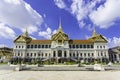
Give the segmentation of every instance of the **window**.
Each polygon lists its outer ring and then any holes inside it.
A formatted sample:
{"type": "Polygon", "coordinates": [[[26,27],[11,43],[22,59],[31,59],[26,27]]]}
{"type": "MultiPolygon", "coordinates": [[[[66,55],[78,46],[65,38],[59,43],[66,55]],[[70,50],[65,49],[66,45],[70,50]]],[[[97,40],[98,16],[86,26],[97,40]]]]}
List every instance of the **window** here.
{"type": "Polygon", "coordinates": [[[53,57],[56,57],[56,52],[54,50],[53,55],[53,57]]]}
{"type": "Polygon", "coordinates": [[[82,57],[82,53],[80,53],[81,58],[82,57]]]}
{"type": "Polygon", "coordinates": [[[76,45],[76,48],[79,48],[79,45],[76,45]]]}
{"type": "Polygon", "coordinates": [[[83,45],[84,48],[86,48],[86,45],[83,45]]]}
{"type": "Polygon", "coordinates": [[[99,47],[102,48],[102,46],[99,47]]]}
{"type": "Polygon", "coordinates": [[[36,56],[36,53],[34,53],[34,56],[36,56]]]}
{"type": "Polygon", "coordinates": [[[86,53],[84,53],[85,58],[86,57],[86,53]]]}
{"type": "Polygon", "coordinates": [[[43,58],[43,54],[42,52],[42,56],[43,58]]]}
{"type": "Polygon", "coordinates": [[[38,48],[41,48],[41,45],[38,45],[38,48]]]}
{"type": "Polygon", "coordinates": [[[92,44],[91,47],[92,48],[94,48],[92,44]]]}
{"type": "Polygon", "coordinates": [[[105,46],[103,46],[104,48],[105,50],[105,46]]]}
{"type": "Polygon", "coordinates": [[[45,55],[47,58],[47,53],[45,55]]]}
{"type": "Polygon", "coordinates": [[[69,48],[71,48],[71,45],[69,45],[69,48]]]}
{"type": "Polygon", "coordinates": [[[96,47],[99,48],[99,46],[96,47]]]}
{"type": "Polygon", "coordinates": [[[87,48],[90,48],[90,45],[87,45],[87,48]]]}
{"type": "Polygon", "coordinates": [[[99,53],[98,51],[98,55],[99,57],[99,53]]]}
{"type": "Polygon", "coordinates": [[[31,48],[33,48],[33,45],[31,45],[31,48]]]}
{"type": "Polygon", "coordinates": [[[73,48],[75,48],[75,45],[73,45],[73,48]]]}
{"type": "Polygon", "coordinates": [[[70,56],[71,58],[71,54],[70,52],[70,56]]]}
{"type": "Polygon", "coordinates": [[[40,56],[40,53],[38,53],[38,56],[40,56]]]}
{"type": "Polygon", "coordinates": [[[48,48],[48,45],[45,45],[45,48],[48,48]]]}
{"type": "Polygon", "coordinates": [[[37,48],[37,45],[35,45],[35,48],[37,48]]]}
{"type": "Polygon", "coordinates": [[[44,48],[44,45],[42,45],[42,48],[44,48]]]}
{"type": "Polygon", "coordinates": [[[18,47],[21,48],[21,46],[18,47]]]}
{"type": "Polygon", "coordinates": [[[90,57],[90,53],[88,53],[89,58],[90,57]]]}
{"type": "Polygon", "coordinates": [[[73,53],[73,57],[75,57],[75,53],[73,53]]]}
{"type": "Polygon", "coordinates": [[[18,53],[18,56],[20,56],[20,53],[18,53]]]}
{"type": "Polygon", "coordinates": [[[62,57],[62,50],[59,50],[58,53],[58,57],[62,57]]]}
{"type": "Polygon", "coordinates": [[[32,58],[32,54],[31,52],[31,56],[32,58]]]}
{"type": "Polygon", "coordinates": [[[93,56],[94,56],[93,52],[92,55],[93,56]]]}
{"type": "Polygon", "coordinates": [[[77,57],[79,57],[79,53],[77,53],[77,57]]]}
{"type": "Polygon", "coordinates": [[[17,46],[16,47],[17,49],[17,46]]]}
{"type": "Polygon", "coordinates": [[[66,51],[64,51],[64,57],[68,56],[66,55],[66,51]]]}
{"type": "Polygon", "coordinates": [[[27,48],[30,48],[30,45],[27,45],[27,48]]]}
{"type": "Polygon", "coordinates": [[[80,48],[82,48],[82,45],[80,45],[80,48]]]}

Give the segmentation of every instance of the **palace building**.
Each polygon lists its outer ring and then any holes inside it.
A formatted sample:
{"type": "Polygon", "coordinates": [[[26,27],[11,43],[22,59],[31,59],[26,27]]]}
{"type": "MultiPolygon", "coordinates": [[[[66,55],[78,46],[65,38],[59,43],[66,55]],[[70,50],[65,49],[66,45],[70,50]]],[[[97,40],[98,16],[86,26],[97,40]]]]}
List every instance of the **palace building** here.
{"type": "Polygon", "coordinates": [[[50,61],[58,63],[62,63],[72,61],[76,61],[81,60],[86,63],[93,62],[95,60],[99,60],[103,62],[107,61],[109,58],[107,45],[107,41],[102,35],[98,34],[97,33],[95,29],[94,30],[92,35],[89,39],[85,40],[71,40],[67,34],[62,30],[62,26],[60,21],[59,26],[57,33],[56,33],[52,35],[50,40],[35,40],[30,37],[29,36],[27,30],[26,30],[24,34],[18,36],[14,41],[14,57],[28,58],[32,59],[39,58],[41,58],[43,62],[44,61],[50,60],[50,61]]]}

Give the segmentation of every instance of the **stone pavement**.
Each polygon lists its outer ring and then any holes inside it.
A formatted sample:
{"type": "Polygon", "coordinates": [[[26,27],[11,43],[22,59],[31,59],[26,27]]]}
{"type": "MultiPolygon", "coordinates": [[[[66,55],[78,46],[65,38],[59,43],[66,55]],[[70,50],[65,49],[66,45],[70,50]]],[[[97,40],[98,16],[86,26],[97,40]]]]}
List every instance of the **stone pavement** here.
{"type": "MultiPolygon", "coordinates": [[[[7,65],[0,65],[0,80],[120,80],[120,70],[116,71],[118,70],[103,71],[14,71],[13,68],[15,67],[10,67],[7,65]]],[[[113,66],[113,68],[120,68],[119,66],[113,66]]],[[[89,68],[91,66],[85,66],[89,68]]],[[[51,67],[49,66],[44,66],[47,67],[51,67]]],[[[60,67],[58,66],[53,66],[56,67],[60,67]]],[[[76,66],[72,66],[70,67],[75,67],[76,66]]],[[[67,66],[69,67],[71,66],[67,66]]]]}
{"type": "Polygon", "coordinates": [[[0,80],[120,80],[120,71],[18,71],[4,70],[0,70],[0,80]]]}

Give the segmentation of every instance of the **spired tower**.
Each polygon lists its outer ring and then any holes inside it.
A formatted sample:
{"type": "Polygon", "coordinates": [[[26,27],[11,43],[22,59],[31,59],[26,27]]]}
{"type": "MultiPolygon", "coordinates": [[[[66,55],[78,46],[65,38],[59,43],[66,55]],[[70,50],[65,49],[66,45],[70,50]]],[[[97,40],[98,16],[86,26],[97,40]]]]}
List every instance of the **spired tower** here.
{"type": "Polygon", "coordinates": [[[53,54],[54,55],[52,55],[54,59],[55,57],[55,59],[57,63],[60,63],[65,62],[63,61],[67,59],[63,57],[67,57],[69,52],[69,39],[68,35],[63,32],[62,27],[61,21],[60,19],[59,26],[58,30],[56,34],[52,35],[51,39],[52,41],[51,46],[51,50],[53,54]]]}
{"type": "Polygon", "coordinates": [[[25,30],[24,34],[19,35],[14,41],[14,51],[13,49],[14,53],[14,56],[22,58],[25,58],[26,57],[27,45],[32,39],[32,38],[28,36],[28,32],[26,28],[26,32],[25,30]]]}

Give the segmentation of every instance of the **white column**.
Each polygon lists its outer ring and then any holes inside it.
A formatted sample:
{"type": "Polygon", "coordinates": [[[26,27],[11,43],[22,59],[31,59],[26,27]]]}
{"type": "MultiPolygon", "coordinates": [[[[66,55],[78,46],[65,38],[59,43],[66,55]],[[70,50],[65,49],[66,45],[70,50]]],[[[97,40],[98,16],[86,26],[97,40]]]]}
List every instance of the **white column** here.
{"type": "Polygon", "coordinates": [[[69,56],[70,54],[69,50],[65,51],[68,53],[66,53],[67,57],[66,55],[67,58],[71,56],[69,56]]]}

